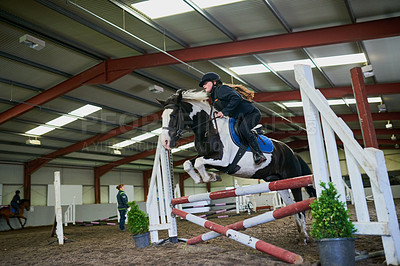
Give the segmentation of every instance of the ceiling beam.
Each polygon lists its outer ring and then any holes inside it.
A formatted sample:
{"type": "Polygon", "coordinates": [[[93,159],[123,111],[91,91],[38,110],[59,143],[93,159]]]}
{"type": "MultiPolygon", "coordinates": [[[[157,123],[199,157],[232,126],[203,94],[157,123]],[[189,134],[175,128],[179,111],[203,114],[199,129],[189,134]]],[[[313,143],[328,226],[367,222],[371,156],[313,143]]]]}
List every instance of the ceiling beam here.
{"type": "MultiPolygon", "coordinates": [[[[247,55],[247,54],[264,53],[276,51],[290,50],[303,48],[352,42],[366,40],[392,37],[400,35],[400,27],[393,27],[400,24],[400,17],[391,18],[324,28],[296,32],[239,41],[202,46],[170,51],[168,53],[184,62],[189,62],[247,55]]],[[[175,59],[163,53],[155,53],[110,60],[109,71],[118,71],[126,69],[136,69],[174,64],[179,63],[175,59]]]]}
{"type": "MultiPolygon", "coordinates": [[[[247,54],[262,53],[276,51],[296,49],[300,48],[366,40],[396,36],[400,35],[400,28],[392,25],[400,25],[400,18],[397,17],[353,24],[297,32],[278,35],[218,44],[182,49],[169,52],[170,54],[184,62],[188,62],[236,56],[241,56],[247,54]]],[[[0,124],[1,124],[32,109],[34,106],[43,104],[69,92],[85,84],[100,84],[109,83],[137,69],[174,64],[178,63],[175,59],[163,53],[155,53],[141,55],[118,59],[109,59],[49,89],[44,92],[25,101],[26,102],[7,110],[0,114],[0,124]]]]}

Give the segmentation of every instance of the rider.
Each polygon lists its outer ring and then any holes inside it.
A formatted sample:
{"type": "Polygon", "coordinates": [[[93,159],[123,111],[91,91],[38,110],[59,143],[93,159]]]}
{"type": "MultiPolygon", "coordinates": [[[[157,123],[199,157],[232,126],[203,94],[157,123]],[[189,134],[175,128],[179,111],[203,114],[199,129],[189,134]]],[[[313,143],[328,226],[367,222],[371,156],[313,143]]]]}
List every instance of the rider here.
{"type": "Polygon", "coordinates": [[[19,213],[20,195],[19,197],[20,192],[21,191],[17,190],[14,195],[10,204],[15,210],[15,211],[14,215],[18,215],[19,213]]]}
{"type": "Polygon", "coordinates": [[[128,198],[126,194],[125,193],[125,188],[124,184],[120,184],[115,188],[119,190],[117,196],[118,209],[120,216],[119,226],[121,231],[125,231],[125,226],[126,214],[128,207],[129,209],[128,202],[128,198]]]}
{"type": "Polygon", "coordinates": [[[219,75],[213,72],[209,72],[204,75],[201,80],[199,86],[204,88],[206,92],[210,95],[212,104],[219,112],[215,115],[218,117],[230,116],[239,122],[239,129],[242,135],[245,139],[253,152],[253,158],[256,165],[260,164],[266,160],[266,159],[259,146],[257,136],[251,130],[260,122],[261,114],[258,108],[253,105],[250,101],[244,99],[232,88],[226,85],[223,85],[219,75]]]}

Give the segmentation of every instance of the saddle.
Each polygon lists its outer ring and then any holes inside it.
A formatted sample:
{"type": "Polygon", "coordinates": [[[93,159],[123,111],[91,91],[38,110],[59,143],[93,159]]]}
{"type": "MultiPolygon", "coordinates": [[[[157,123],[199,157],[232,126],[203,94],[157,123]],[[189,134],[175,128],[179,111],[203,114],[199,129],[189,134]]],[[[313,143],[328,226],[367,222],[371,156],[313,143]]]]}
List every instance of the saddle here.
{"type": "MultiPolygon", "coordinates": [[[[242,158],[246,151],[251,151],[249,146],[243,142],[244,138],[239,137],[242,135],[239,130],[239,124],[234,118],[230,118],[229,125],[230,133],[232,140],[239,148],[232,162],[228,166],[225,171],[227,174],[231,174],[237,171],[239,167],[237,164],[241,158],[242,158]]],[[[273,145],[271,140],[265,136],[261,135],[262,133],[262,125],[258,125],[251,130],[255,134],[257,134],[258,140],[259,145],[262,152],[267,153],[272,153],[273,149],[273,145]]]]}
{"type": "MultiPolygon", "coordinates": [[[[262,152],[267,153],[271,153],[273,150],[273,145],[271,140],[267,137],[263,135],[262,125],[258,124],[252,129],[250,130],[254,133],[252,134],[257,134],[258,140],[259,145],[262,152]]],[[[244,139],[239,131],[239,124],[234,118],[230,118],[230,134],[232,139],[235,144],[239,147],[243,144],[246,145],[247,149],[245,150],[250,151],[250,149],[247,144],[243,141],[244,139]]]]}

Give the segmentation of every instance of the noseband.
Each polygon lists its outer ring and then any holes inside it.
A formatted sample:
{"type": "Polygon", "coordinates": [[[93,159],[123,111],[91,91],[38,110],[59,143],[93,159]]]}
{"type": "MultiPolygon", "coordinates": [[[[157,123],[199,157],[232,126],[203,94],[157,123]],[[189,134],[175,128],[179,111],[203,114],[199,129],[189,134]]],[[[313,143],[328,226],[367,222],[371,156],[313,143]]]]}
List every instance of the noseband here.
{"type": "MultiPolygon", "coordinates": [[[[169,104],[164,107],[164,109],[177,107],[178,108],[177,115],[177,124],[176,128],[166,127],[162,127],[162,129],[166,129],[171,131],[176,130],[176,139],[179,139],[184,133],[185,132],[183,124],[184,122],[184,115],[185,111],[181,105],[177,104],[169,104]]],[[[208,125],[208,122],[212,121],[215,121],[215,125],[218,134],[218,127],[216,121],[217,117],[215,116],[215,112],[213,112],[213,108],[211,108],[211,111],[209,119],[197,125],[192,127],[192,130],[201,126],[202,125],[207,123],[205,135],[206,136],[207,136],[210,129],[208,125]],[[214,114],[214,117],[212,117],[212,114],[214,114]]]]}

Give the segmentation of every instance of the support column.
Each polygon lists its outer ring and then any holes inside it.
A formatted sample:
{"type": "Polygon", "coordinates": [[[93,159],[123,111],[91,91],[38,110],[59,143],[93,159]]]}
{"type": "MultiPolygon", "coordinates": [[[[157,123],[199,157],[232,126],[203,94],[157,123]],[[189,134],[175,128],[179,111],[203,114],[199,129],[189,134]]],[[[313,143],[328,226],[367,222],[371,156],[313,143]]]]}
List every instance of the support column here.
{"type": "Polygon", "coordinates": [[[181,196],[184,196],[185,194],[184,185],[184,181],[188,175],[187,173],[180,173],[179,176],[179,185],[181,193],[181,196]]]}
{"type": "Polygon", "coordinates": [[[147,170],[142,172],[143,174],[143,178],[144,194],[144,201],[147,202],[147,198],[149,191],[149,181],[147,181],[151,178],[152,170],[147,170]]]}
{"type": "Polygon", "coordinates": [[[94,170],[94,180],[95,198],[95,204],[100,204],[101,200],[100,191],[100,174],[97,167],[95,167],[94,170]]]}
{"type": "Polygon", "coordinates": [[[29,170],[29,166],[28,163],[24,163],[24,199],[32,200],[31,199],[31,174],[29,170]]]}
{"type": "Polygon", "coordinates": [[[376,134],[373,123],[371,112],[367,98],[367,94],[362,71],[360,67],[356,67],[351,69],[351,75],[353,91],[356,100],[359,119],[360,121],[362,134],[364,142],[364,147],[372,147],[378,149],[378,145],[377,141],[376,134]]]}

